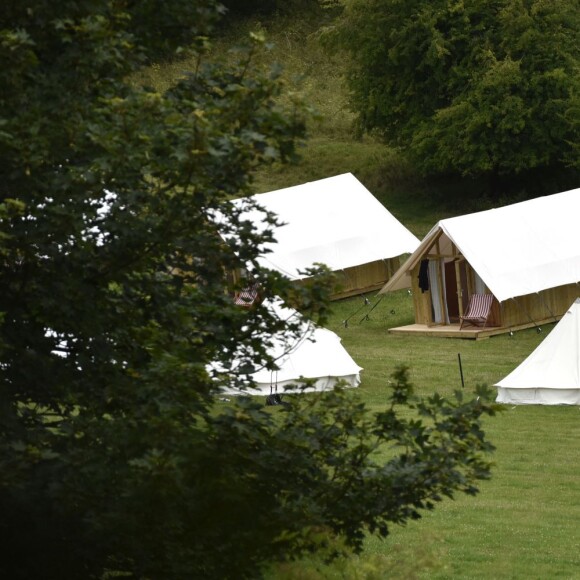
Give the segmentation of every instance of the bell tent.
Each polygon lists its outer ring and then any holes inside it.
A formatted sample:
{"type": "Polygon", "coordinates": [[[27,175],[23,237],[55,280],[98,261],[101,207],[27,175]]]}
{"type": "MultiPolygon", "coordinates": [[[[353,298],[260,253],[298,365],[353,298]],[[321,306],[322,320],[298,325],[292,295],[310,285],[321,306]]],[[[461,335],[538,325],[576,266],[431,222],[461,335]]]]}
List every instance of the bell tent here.
{"type": "MultiPolygon", "coordinates": [[[[262,304],[271,310],[278,319],[298,324],[298,336],[290,340],[274,336],[267,354],[274,360],[277,370],[257,369],[247,375],[253,384],[242,390],[227,386],[223,387],[221,392],[231,395],[247,394],[260,395],[322,391],[333,389],[340,380],[345,387],[357,387],[360,383],[360,372],[362,368],[358,366],[343,346],[339,337],[334,332],[317,326],[295,310],[283,305],[279,299],[273,300],[268,299],[262,304]],[[304,379],[312,379],[312,385],[305,386],[304,379]]],[[[242,374],[239,364],[235,359],[231,366],[231,372],[242,374]]],[[[219,369],[223,374],[225,369],[219,369]]]]}
{"type": "Polygon", "coordinates": [[[495,385],[498,389],[497,402],[511,404],[580,405],[580,298],[578,298],[553,329],[534,351],[513,371],[495,385]]]}

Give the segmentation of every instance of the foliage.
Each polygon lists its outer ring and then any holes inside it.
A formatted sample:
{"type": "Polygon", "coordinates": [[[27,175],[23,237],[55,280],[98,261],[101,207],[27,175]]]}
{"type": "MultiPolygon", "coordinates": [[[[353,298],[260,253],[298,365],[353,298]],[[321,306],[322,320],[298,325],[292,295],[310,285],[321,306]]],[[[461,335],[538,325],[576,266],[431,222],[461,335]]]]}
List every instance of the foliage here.
{"type": "Polygon", "coordinates": [[[230,13],[235,16],[270,15],[274,13],[281,14],[288,14],[306,11],[307,12],[317,11],[325,7],[336,4],[338,0],[222,0],[222,2],[230,13]]]}
{"type": "MultiPolygon", "coordinates": [[[[304,129],[301,109],[283,110],[276,103],[281,88],[274,74],[252,69],[252,58],[259,36],[232,67],[204,64],[202,51],[193,69],[165,93],[133,85],[128,75],[154,54],[173,52],[187,41],[201,52],[219,8],[212,2],[167,2],[159,19],[151,17],[153,3],[95,1],[23,4],[9,0],[0,20],[0,190],[1,194],[0,331],[0,527],[4,551],[0,571],[4,578],[101,578],[105,574],[144,578],[244,578],[258,575],[263,562],[293,557],[324,545],[333,534],[344,536],[347,546],[359,550],[366,529],[385,536],[390,522],[403,522],[457,491],[476,493],[475,480],[487,477],[489,466],[481,454],[491,449],[480,428],[480,418],[494,409],[483,401],[412,400],[405,371],[400,370],[387,410],[371,418],[361,403],[341,390],[318,397],[299,397],[287,412],[273,414],[246,397],[227,405],[220,401],[208,363],[227,365],[238,355],[246,367],[273,363],[265,355],[267,336],[282,331],[292,338],[293,330],[261,308],[247,312],[233,306],[224,276],[242,261],[253,263],[270,234],[256,232],[225,200],[249,192],[252,171],[260,165],[291,158],[304,129]],[[218,237],[213,216],[218,208],[235,237],[228,246],[218,237]],[[373,454],[383,445],[396,445],[391,460],[376,461],[373,454]],[[160,26],[169,17],[180,25],[174,37],[160,26]],[[409,407],[427,421],[402,417],[409,407]]],[[[326,315],[327,287],[322,283],[298,290],[281,276],[254,268],[255,278],[265,289],[322,318],[326,315]]],[[[233,375],[231,382],[244,382],[244,374],[233,375]]]]}
{"type": "Polygon", "coordinates": [[[493,408],[483,401],[446,401],[436,396],[428,401],[414,401],[406,376],[406,369],[401,369],[387,402],[388,410],[373,417],[356,397],[340,390],[313,397],[297,397],[291,406],[277,416],[268,415],[258,403],[247,400],[208,423],[210,441],[205,472],[208,487],[198,491],[208,512],[201,511],[201,521],[208,522],[206,537],[196,543],[198,561],[208,560],[217,543],[226,552],[228,568],[217,570],[216,577],[229,577],[269,559],[280,560],[327,548],[335,535],[343,537],[348,548],[360,550],[367,530],[382,536],[388,535],[390,524],[420,517],[420,510],[433,508],[435,503],[457,491],[472,494],[476,492],[475,479],[487,478],[489,466],[481,453],[492,450],[478,426],[482,413],[493,413],[493,408]],[[394,446],[391,459],[376,461],[372,456],[384,446],[394,446]],[[404,418],[410,407],[426,420],[404,418]],[[219,527],[209,523],[215,517],[221,522],[219,527]],[[236,490],[232,494],[231,477],[236,480],[236,490]],[[211,461],[218,455],[221,462],[211,461]]]}
{"type": "Polygon", "coordinates": [[[348,79],[352,103],[362,131],[374,131],[389,143],[404,148],[424,172],[472,175],[516,174],[530,169],[569,165],[578,169],[578,93],[580,88],[578,35],[580,16],[576,3],[563,0],[494,0],[457,2],[453,0],[373,0],[351,2],[331,37],[347,51],[350,57],[348,79]]]}

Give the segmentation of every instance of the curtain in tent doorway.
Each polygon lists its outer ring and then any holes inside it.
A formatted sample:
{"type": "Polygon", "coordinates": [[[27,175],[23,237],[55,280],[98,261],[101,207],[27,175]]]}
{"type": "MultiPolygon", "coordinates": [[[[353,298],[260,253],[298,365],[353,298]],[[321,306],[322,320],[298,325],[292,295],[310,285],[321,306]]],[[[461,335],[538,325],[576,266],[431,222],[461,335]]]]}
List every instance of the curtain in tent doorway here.
{"type": "Polygon", "coordinates": [[[428,266],[432,305],[433,317],[434,322],[439,324],[443,323],[448,324],[449,320],[446,299],[446,290],[444,264],[444,259],[430,260],[428,266]],[[441,298],[441,289],[443,293],[443,301],[441,298]],[[442,285],[439,284],[439,279],[441,279],[442,285]]]}

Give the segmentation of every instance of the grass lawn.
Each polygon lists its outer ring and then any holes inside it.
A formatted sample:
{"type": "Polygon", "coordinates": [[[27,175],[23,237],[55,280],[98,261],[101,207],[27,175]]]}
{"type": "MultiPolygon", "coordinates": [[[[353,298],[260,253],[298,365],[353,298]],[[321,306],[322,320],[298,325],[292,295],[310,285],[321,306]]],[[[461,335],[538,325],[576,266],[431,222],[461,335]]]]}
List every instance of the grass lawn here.
{"type": "MultiPolygon", "coordinates": [[[[488,437],[496,447],[491,481],[481,483],[481,493],[475,497],[459,496],[454,500],[446,500],[418,521],[394,528],[386,541],[369,538],[364,557],[379,554],[394,561],[402,556],[425,562],[426,569],[412,577],[437,579],[452,578],[580,578],[580,554],[577,549],[580,538],[580,478],[578,472],[580,449],[576,443],[580,435],[580,411],[579,407],[505,406],[504,412],[484,422],[488,437]]],[[[413,322],[411,297],[401,290],[382,299],[370,314],[368,321],[363,318],[377,299],[370,297],[371,304],[351,317],[364,304],[359,297],[337,303],[329,326],[342,337],[344,345],[363,369],[359,394],[370,408],[379,410],[383,403],[390,374],[397,364],[410,365],[410,376],[418,394],[428,395],[436,391],[445,395],[462,388],[457,357],[461,353],[466,392],[479,383],[492,385],[519,364],[551,330],[553,325],[543,327],[541,334],[532,329],[479,341],[389,335],[387,328],[413,322]],[[347,328],[342,322],[351,315],[347,328]]],[[[400,578],[409,577],[409,571],[403,565],[400,578]]]]}
{"type": "MultiPolygon", "coordinates": [[[[386,577],[368,567],[375,557],[386,563],[390,578],[468,579],[472,578],[513,579],[580,578],[580,444],[580,407],[506,406],[504,413],[485,421],[486,432],[496,447],[491,481],[482,483],[480,495],[444,501],[423,518],[404,527],[394,527],[388,540],[368,539],[365,553],[351,564],[350,573],[290,574],[283,577],[306,580],[328,577],[377,579],[386,577]]],[[[316,26],[309,22],[272,22],[268,33],[276,46],[263,62],[280,61],[286,66],[288,87],[299,92],[319,110],[320,120],[312,123],[301,163],[287,167],[272,167],[256,175],[255,191],[264,192],[346,172],[353,172],[390,211],[421,239],[439,219],[476,209],[460,198],[444,203],[433,192],[433,185],[420,180],[398,154],[369,138],[354,139],[351,130],[353,116],[348,110],[339,62],[320,51],[316,26]]],[[[410,366],[410,378],[419,394],[450,394],[461,386],[457,354],[461,354],[467,392],[479,383],[492,385],[518,365],[552,329],[546,325],[540,335],[533,329],[480,341],[396,336],[388,334],[388,328],[413,323],[412,300],[405,290],[384,297],[365,320],[376,299],[370,295],[371,305],[365,308],[360,297],[335,303],[328,326],[342,337],[344,345],[364,371],[358,394],[371,410],[381,410],[391,374],[398,364],[410,366]]],[[[146,80],[162,89],[188,68],[188,62],[152,69],[146,80]]],[[[239,29],[216,45],[221,53],[245,30],[239,29]]],[[[247,30],[264,25],[252,22],[247,30]]]]}

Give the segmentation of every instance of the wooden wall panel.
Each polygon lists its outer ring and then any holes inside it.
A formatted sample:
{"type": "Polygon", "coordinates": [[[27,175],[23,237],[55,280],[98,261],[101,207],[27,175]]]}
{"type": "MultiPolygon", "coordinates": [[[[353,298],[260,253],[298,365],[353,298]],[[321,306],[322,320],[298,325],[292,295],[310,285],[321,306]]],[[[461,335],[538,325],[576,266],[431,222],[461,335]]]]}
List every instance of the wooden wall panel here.
{"type": "Polygon", "coordinates": [[[571,284],[546,290],[536,294],[532,294],[507,300],[501,304],[501,325],[507,327],[554,318],[559,319],[568,309],[571,305],[580,295],[580,284],[571,284]]]}
{"type": "MultiPolygon", "coordinates": [[[[376,261],[338,271],[335,271],[338,287],[336,291],[331,295],[331,299],[335,300],[357,295],[378,290],[383,287],[400,265],[400,261],[399,257],[376,261]]],[[[295,284],[301,284],[303,281],[296,281],[295,284]]]]}
{"type": "Polygon", "coordinates": [[[400,261],[399,257],[381,260],[349,268],[336,272],[339,285],[338,291],[332,295],[332,299],[338,299],[360,294],[380,289],[400,266],[400,261]]]}
{"type": "Polygon", "coordinates": [[[419,286],[419,276],[420,262],[411,270],[411,287],[415,313],[415,324],[431,325],[432,323],[431,295],[430,291],[423,292],[419,286]]]}

